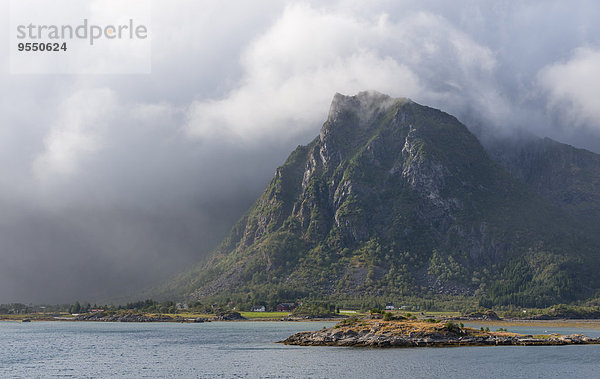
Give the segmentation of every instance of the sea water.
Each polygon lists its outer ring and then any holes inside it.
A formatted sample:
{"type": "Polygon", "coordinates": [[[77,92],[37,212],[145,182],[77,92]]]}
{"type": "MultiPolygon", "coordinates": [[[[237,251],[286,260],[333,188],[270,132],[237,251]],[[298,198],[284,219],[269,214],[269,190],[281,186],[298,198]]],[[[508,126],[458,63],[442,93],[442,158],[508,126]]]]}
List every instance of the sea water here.
{"type": "MultiPolygon", "coordinates": [[[[319,329],[334,324],[330,322],[217,322],[193,324],[161,323],[40,322],[23,323],[13,322],[0,322],[0,377],[104,377],[259,378],[465,378],[587,378],[600,377],[600,345],[570,346],[403,348],[376,349],[372,348],[286,346],[277,342],[298,331],[319,329]]],[[[596,336],[600,334],[597,330],[589,330],[587,335],[596,336]]],[[[552,332],[564,332],[555,328],[552,332]]],[[[568,330],[569,333],[582,331],[568,330]]]]}

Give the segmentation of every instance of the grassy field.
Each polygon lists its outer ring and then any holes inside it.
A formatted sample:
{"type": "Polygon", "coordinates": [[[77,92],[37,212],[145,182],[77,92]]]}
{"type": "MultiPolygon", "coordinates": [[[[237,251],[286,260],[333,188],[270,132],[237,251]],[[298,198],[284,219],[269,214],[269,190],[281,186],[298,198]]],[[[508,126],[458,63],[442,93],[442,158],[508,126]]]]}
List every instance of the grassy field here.
{"type": "Polygon", "coordinates": [[[248,319],[280,319],[286,317],[291,313],[289,312],[253,312],[249,311],[245,312],[243,311],[239,313],[244,317],[248,319]]]}

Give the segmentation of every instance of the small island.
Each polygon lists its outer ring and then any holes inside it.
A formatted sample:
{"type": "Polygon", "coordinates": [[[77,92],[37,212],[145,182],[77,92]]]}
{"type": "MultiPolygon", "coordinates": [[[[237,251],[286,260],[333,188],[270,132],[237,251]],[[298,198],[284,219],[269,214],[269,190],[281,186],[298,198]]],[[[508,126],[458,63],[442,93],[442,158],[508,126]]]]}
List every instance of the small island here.
{"type": "Polygon", "coordinates": [[[452,321],[440,321],[432,319],[424,320],[413,320],[409,319],[395,320],[369,319],[347,319],[330,328],[312,332],[299,332],[280,342],[289,345],[316,346],[346,346],[369,347],[433,347],[456,346],[486,346],[509,345],[530,346],[553,345],[588,344],[600,344],[600,338],[591,338],[580,334],[563,336],[555,334],[547,335],[524,335],[502,331],[495,332],[465,327],[452,321]]]}

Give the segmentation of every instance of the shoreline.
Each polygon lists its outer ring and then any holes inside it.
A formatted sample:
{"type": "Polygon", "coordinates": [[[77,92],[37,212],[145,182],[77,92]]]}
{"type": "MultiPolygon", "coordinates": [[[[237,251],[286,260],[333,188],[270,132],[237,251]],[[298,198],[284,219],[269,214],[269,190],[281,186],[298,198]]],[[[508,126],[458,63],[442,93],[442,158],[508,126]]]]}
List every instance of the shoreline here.
{"type": "Polygon", "coordinates": [[[600,329],[600,319],[566,319],[544,320],[516,319],[502,319],[500,320],[461,320],[459,321],[472,324],[491,325],[502,327],[511,326],[556,327],[586,327],[590,329],[600,329]]]}
{"type": "Polygon", "coordinates": [[[77,319],[77,317],[38,317],[8,318],[0,317],[0,322],[38,322],[42,321],[47,322],[127,322],[154,323],[193,323],[216,322],[339,322],[344,318],[258,318],[236,319],[229,320],[225,319],[220,319],[216,317],[204,318],[201,322],[196,318],[168,318],[164,317],[160,318],[151,318],[139,319],[137,316],[132,319],[121,317],[117,317],[113,319],[103,318],[77,319]]]}
{"type": "MultiPolygon", "coordinates": [[[[194,323],[224,321],[233,322],[261,322],[265,321],[270,322],[340,322],[346,320],[348,317],[333,317],[329,318],[317,317],[313,318],[301,317],[275,317],[271,318],[267,317],[253,318],[228,319],[220,318],[215,315],[204,315],[197,317],[185,317],[169,314],[136,314],[115,315],[99,317],[94,317],[94,314],[89,314],[74,316],[25,315],[21,316],[6,317],[0,316],[0,321],[28,322],[45,321],[53,321],[62,322],[66,321],[83,322],[164,322],[194,323]]],[[[490,320],[459,318],[443,318],[442,320],[503,327],[510,326],[538,326],[542,327],[546,326],[561,327],[586,327],[592,329],[600,329],[600,319],[563,319],[543,320],[521,319],[508,319],[490,320]]]]}

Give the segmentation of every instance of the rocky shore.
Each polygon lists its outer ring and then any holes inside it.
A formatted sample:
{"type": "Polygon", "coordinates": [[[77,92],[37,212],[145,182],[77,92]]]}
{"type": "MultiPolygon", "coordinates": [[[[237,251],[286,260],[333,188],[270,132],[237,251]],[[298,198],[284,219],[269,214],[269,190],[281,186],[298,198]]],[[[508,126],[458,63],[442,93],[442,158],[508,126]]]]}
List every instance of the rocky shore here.
{"type": "Polygon", "coordinates": [[[521,335],[516,333],[483,331],[471,328],[466,328],[452,322],[429,322],[418,320],[384,321],[379,320],[346,320],[331,328],[313,332],[299,332],[280,342],[289,345],[318,346],[348,346],[371,347],[413,347],[458,346],[486,346],[509,345],[530,346],[553,345],[590,344],[600,344],[600,338],[591,338],[581,335],[569,335],[565,336],[557,335],[521,335]]]}
{"type": "Polygon", "coordinates": [[[92,313],[87,314],[81,314],[72,319],[74,321],[91,321],[114,322],[206,322],[210,320],[202,318],[197,318],[191,319],[180,317],[174,317],[163,315],[148,315],[136,313],[116,314],[92,313]]]}

